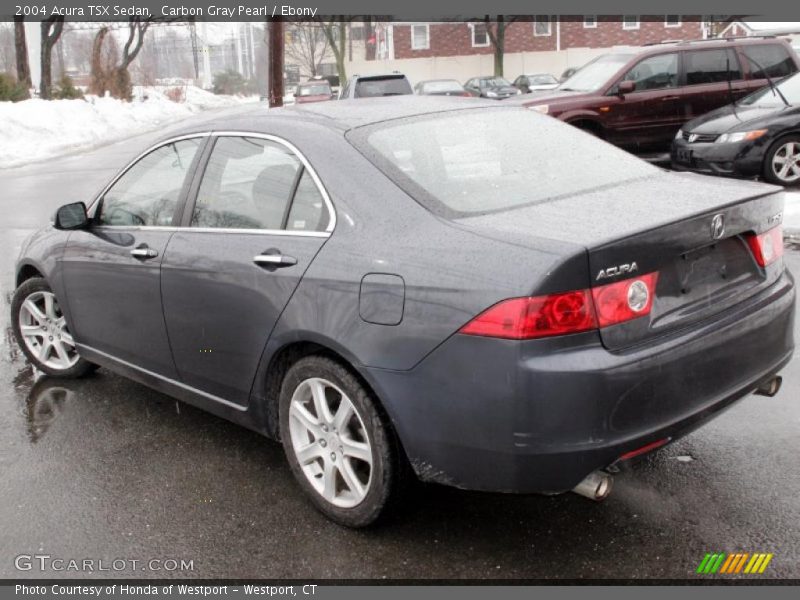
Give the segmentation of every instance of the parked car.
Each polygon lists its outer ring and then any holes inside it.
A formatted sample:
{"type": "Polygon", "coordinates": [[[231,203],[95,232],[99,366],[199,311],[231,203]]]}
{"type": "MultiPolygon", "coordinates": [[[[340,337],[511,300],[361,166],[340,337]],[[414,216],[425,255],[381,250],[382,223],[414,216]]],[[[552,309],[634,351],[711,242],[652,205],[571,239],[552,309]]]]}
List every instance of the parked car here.
{"type": "Polygon", "coordinates": [[[493,77],[478,77],[468,80],[464,86],[468,93],[474,96],[493,99],[503,99],[520,94],[520,90],[515,87],[504,78],[492,76],[493,77]]]}
{"type": "Polygon", "coordinates": [[[762,177],[772,183],[786,186],[800,184],[800,72],[790,77],[766,87],[731,105],[718,109],[689,122],[676,134],[671,155],[673,167],[721,175],[744,177],[762,177]]]}
{"type": "Polygon", "coordinates": [[[311,81],[298,84],[294,93],[295,103],[300,104],[311,103],[331,100],[332,91],[328,81],[322,80],[320,81],[311,81]]]}
{"type": "Polygon", "coordinates": [[[409,81],[405,75],[398,73],[391,74],[364,76],[356,75],[350,78],[340,92],[339,97],[340,100],[348,99],[404,95],[412,95],[413,91],[409,81]]]}
{"type": "Polygon", "coordinates": [[[521,75],[514,81],[513,85],[519,89],[523,93],[529,93],[535,91],[551,90],[557,87],[559,83],[553,75],[545,73],[539,73],[541,74],[521,75]]]}
{"type": "Polygon", "coordinates": [[[451,79],[440,79],[438,80],[430,80],[418,82],[413,89],[417,95],[432,95],[455,96],[471,96],[457,80],[451,79]]]}
{"type": "Polygon", "coordinates": [[[621,50],[600,56],[583,67],[555,90],[527,97],[522,101],[526,106],[560,119],[593,133],[614,144],[630,150],[667,149],[679,128],[686,122],[747,95],[767,84],[767,76],[776,79],[793,74],[800,68],[800,60],[784,39],[751,37],[661,44],[630,50],[621,50]]]}
{"type": "Polygon", "coordinates": [[[666,172],[565,124],[519,107],[484,101],[420,97],[308,104],[264,113],[252,106],[186,122],[124,168],[89,204],[69,203],[58,210],[53,223],[22,243],[11,307],[13,332],[29,362],[50,376],[77,377],[99,365],[281,441],[294,476],[315,506],[332,519],[348,526],[369,525],[396,497],[407,476],[467,489],[547,494],[572,490],[596,500],[608,495],[612,478],[604,469],[663,446],[705,422],[753,391],[773,396],[793,351],[794,283],[781,258],[782,193],[764,184],[666,172]]]}

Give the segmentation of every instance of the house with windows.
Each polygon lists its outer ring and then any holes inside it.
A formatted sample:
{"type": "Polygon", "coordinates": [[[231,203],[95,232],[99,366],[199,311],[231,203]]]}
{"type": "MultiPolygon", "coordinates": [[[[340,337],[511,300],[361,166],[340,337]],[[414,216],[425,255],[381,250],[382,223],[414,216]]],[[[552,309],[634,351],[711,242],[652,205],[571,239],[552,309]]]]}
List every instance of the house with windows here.
{"type": "MultiPolygon", "coordinates": [[[[701,16],[661,15],[628,15],[615,17],[594,15],[566,16],[541,15],[505,22],[505,44],[504,73],[510,80],[522,73],[546,72],[558,76],[567,67],[578,67],[614,47],[653,44],[671,40],[693,40],[706,38],[706,26],[701,16]]],[[[353,60],[349,72],[366,74],[395,70],[405,73],[413,81],[438,78],[452,78],[463,82],[470,77],[493,73],[493,45],[485,21],[469,22],[399,22],[383,24],[379,29],[381,41],[373,61],[353,60]]],[[[492,23],[488,25],[494,33],[496,25],[492,23]]]]}

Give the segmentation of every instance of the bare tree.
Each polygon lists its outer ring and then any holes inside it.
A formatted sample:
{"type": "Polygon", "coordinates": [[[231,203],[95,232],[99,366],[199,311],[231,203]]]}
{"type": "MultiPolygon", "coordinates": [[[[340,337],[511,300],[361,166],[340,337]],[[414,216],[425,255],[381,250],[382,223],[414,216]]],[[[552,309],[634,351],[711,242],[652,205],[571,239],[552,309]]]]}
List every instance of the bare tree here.
{"type": "Polygon", "coordinates": [[[105,60],[103,51],[105,43],[109,36],[110,30],[108,26],[102,27],[95,36],[92,49],[91,80],[90,90],[97,95],[103,95],[108,91],[115,97],[130,100],[132,92],[130,75],[128,69],[131,64],[136,58],[142,48],[147,30],[152,23],[152,19],[144,19],[140,17],[131,17],[128,22],[128,36],[118,60],[110,64],[105,60]]]}
{"type": "Polygon", "coordinates": [[[26,38],[23,17],[15,17],[14,18],[15,46],[16,62],[17,79],[19,83],[23,84],[28,88],[32,87],[26,38]]]}
{"type": "Polygon", "coordinates": [[[52,50],[62,33],[64,24],[64,18],[60,16],[53,16],[41,22],[41,76],[39,93],[41,98],[50,100],[52,92],[52,50]]]}
{"type": "Polygon", "coordinates": [[[336,61],[337,71],[339,77],[340,85],[344,86],[347,78],[346,70],[347,28],[347,22],[350,18],[343,15],[338,15],[327,21],[320,21],[321,27],[336,61]]]}
{"type": "Polygon", "coordinates": [[[517,19],[514,17],[507,17],[503,15],[497,15],[493,22],[489,15],[485,15],[484,22],[488,38],[493,49],[494,61],[494,76],[503,77],[504,64],[505,42],[505,36],[508,26],[517,19]]]}
{"type": "Polygon", "coordinates": [[[3,22],[0,26],[0,73],[13,73],[16,67],[15,60],[14,37],[14,29],[3,22]]]}
{"type": "Polygon", "coordinates": [[[290,42],[286,44],[285,52],[288,59],[292,62],[300,66],[304,75],[313,77],[319,74],[321,64],[330,54],[329,42],[320,23],[312,22],[297,22],[290,25],[287,29],[287,34],[291,36],[290,42]]]}

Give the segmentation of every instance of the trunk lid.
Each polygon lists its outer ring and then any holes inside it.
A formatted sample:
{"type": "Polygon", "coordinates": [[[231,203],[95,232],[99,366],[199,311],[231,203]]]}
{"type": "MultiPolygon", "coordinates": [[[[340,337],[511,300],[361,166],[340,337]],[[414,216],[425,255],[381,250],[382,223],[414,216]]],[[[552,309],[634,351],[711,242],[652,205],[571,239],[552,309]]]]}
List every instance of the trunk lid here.
{"type": "MultiPolygon", "coordinates": [[[[763,233],[781,222],[784,199],[780,188],[749,182],[709,178],[702,175],[665,173],[645,180],[635,180],[585,193],[545,200],[522,208],[457,220],[460,224],[499,239],[521,241],[526,237],[540,245],[546,239],[578,244],[586,248],[589,276],[585,287],[595,287],[658,271],[659,275],[650,315],[601,329],[602,342],[608,349],[620,349],[679,328],[686,327],[726,310],[774,282],[783,271],[782,260],[764,270],[757,265],[743,236],[751,232],[763,233]],[[720,236],[718,226],[714,220],[720,214],[724,228],[720,236]]],[[[538,288],[532,291],[533,295],[559,291],[538,288]]]]}

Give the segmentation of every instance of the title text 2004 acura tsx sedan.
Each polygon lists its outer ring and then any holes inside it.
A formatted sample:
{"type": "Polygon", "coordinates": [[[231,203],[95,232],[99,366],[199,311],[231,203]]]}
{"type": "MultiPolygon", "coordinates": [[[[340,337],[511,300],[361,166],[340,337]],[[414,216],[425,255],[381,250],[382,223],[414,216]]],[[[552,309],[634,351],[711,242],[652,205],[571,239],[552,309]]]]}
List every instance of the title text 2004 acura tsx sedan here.
{"type": "Polygon", "coordinates": [[[390,504],[406,474],[462,488],[522,493],[575,491],[599,499],[611,485],[607,468],[672,441],[751,392],[774,394],[793,348],[794,283],[783,265],[781,232],[782,196],[773,186],[662,171],[563,123],[530,110],[474,100],[412,97],[318,104],[283,111],[243,110],[187,126],[141,155],[108,185],[86,210],[81,203],[61,207],[52,226],[34,235],[23,247],[12,310],[15,333],[28,358],[45,373],[77,377],[98,364],[281,441],[297,481],[321,511],[346,526],[366,526],[390,504]]]}

